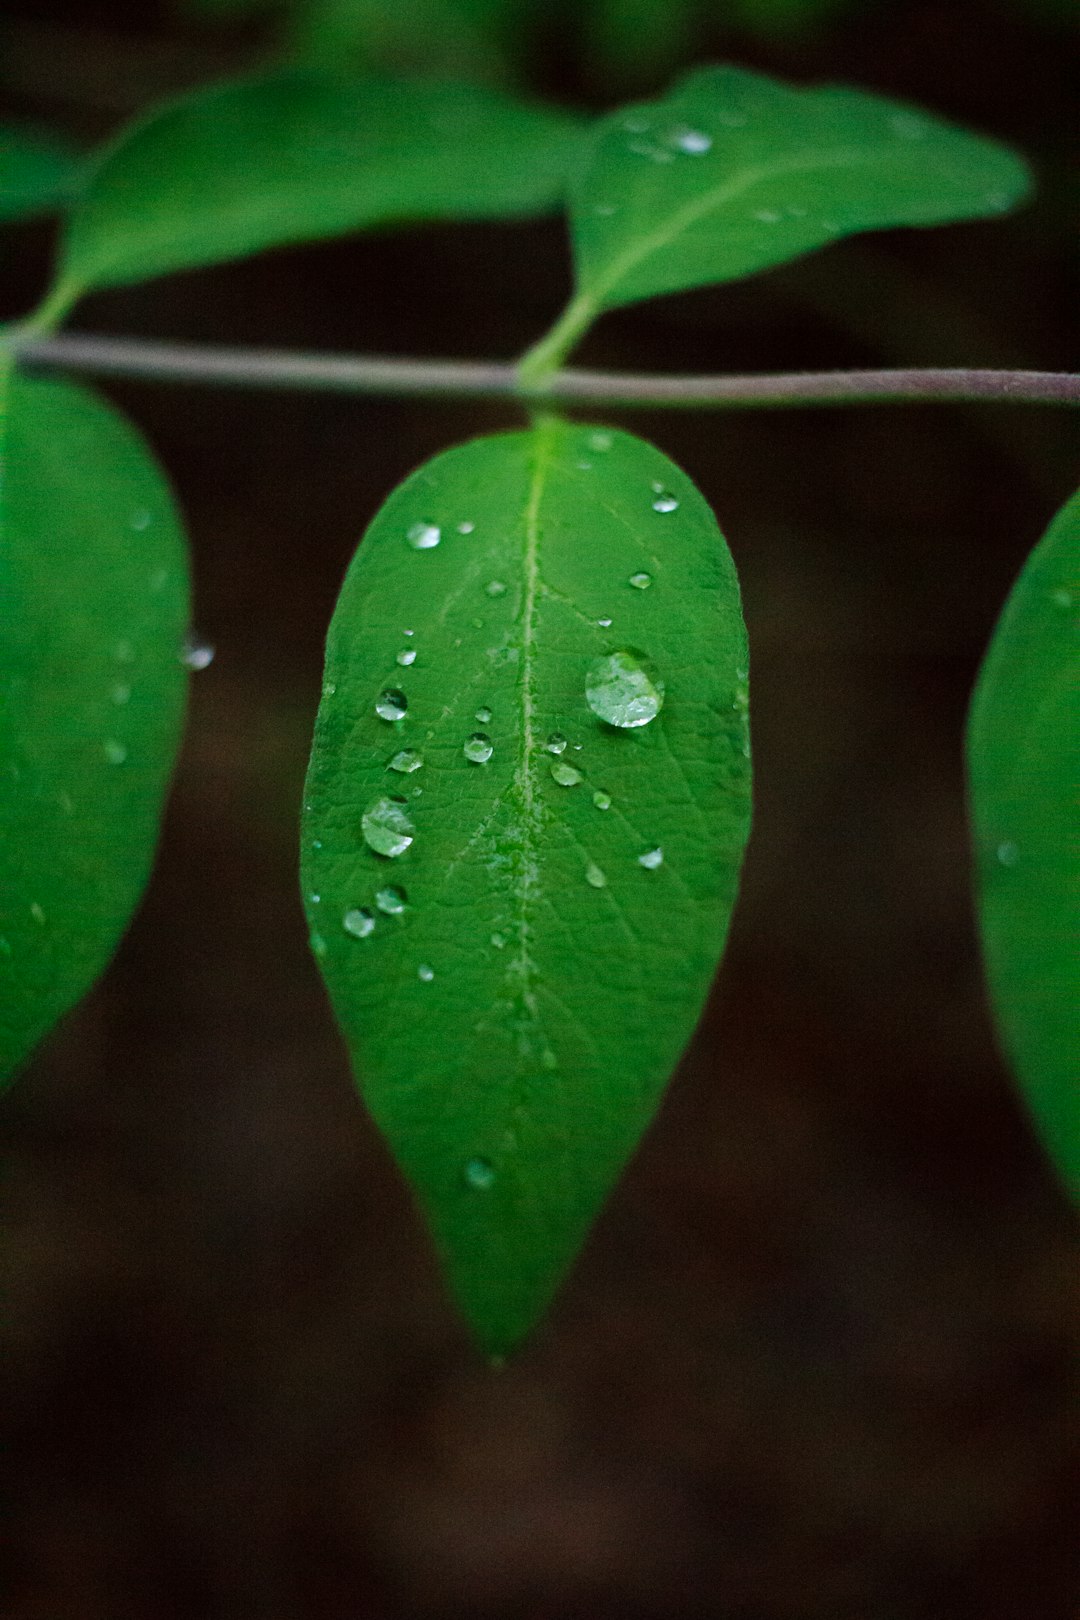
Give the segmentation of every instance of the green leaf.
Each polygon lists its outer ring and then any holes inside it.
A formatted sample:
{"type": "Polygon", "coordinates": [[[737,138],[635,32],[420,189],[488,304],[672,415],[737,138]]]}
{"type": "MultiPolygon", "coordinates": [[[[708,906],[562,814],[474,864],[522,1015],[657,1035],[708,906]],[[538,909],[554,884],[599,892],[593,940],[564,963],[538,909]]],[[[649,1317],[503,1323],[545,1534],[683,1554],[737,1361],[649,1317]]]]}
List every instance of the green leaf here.
{"type": "Polygon", "coordinates": [[[0,491],[0,1010],[0,1076],[9,1073],[101,974],[145,886],[182,721],[186,675],[178,656],[189,610],[183,534],[164,479],[132,427],[93,395],[70,384],[8,376],[4,385],[4,479],[0,491]]]}
{"type": "Polygon", "coordinates": [[[745,636],[733,563],[708,507],[686,476],[653,447],[629,435],[545,420],[535,430],[476,440],[422,466],[390,498],[369,528],[348,574],[329,633],[324,690],[305,795],[302,879],[314,944],[368,1104],[425,1207],[455,1293],[482,1346],[496,1355],[515,1345],[542,1312],[645,1126],[698,1016],[722,950],[750,819],[745,636]],[[599,719],[598,712],[643,722],[623,729],[599,719]]]}
{"type": "Polygon", "coordinates": [[[1025,196],[1030,181],[1024,163],[1009,149],[904,105],[849,88],[797,89],[736,67],[694,71],[662,100],[622,109],[600,123],[573,191],[573,238],[579,300],[591,313],[652,296],[746,276],[858,231],[905,225],[929,225],[1001,213],[1025,196]]]}
{"type": "Polygon", "coordinates": [[[580,142],[579,124],[568,115],[477,86],[386,79],[344,80],[301,70],[230,84],[192,94],[126,131],[102,157],[68,226],[59,277],[73,297],[85,288],[136,281],[171,271],[228,260],[277,245],[390,223],[453,218],[477,219],[530,214],[555,207],[563,192],[568,165],[580,142]]]}
{"type": "Polygon", "coordinates": [[[1080,773],[1080,493],[1062,509],[1024,567],[997,624],[974,692],[967,740],[979,915],[987,973],[999,1031],[1043,1140],[1066,1182],[1080,1198],[1080,843],[1077,821],[1080,773]]]}
{"type": "Polygon", "coordinates": [[[65,141],[49,133],[5,124],[0,126],[0,221],[10,221],[52,211],[64,202],[74,187],[75,177],[82,167],[81,159],[65,141]]]}

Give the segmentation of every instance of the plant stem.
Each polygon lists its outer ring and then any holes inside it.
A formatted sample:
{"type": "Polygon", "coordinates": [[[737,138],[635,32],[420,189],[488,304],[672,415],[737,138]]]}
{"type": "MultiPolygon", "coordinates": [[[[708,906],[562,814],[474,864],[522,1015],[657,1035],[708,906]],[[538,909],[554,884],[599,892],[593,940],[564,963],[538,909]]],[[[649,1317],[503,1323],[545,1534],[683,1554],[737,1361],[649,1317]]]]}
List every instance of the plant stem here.
{"type": "Polygon", "coordinates": [[[548,333],[527,351],[517,366],[518,381],[522,392],[547,392],[551,379],[557,375],[567,355],[592,323],[597,312],[593,302],[582,294],[572,299],[548,333]]]}
{"type": "Polygon", "coordinates": [[[532,406],[581,403],[623,407],[765,408],[907,402],[970,401],[1080,405],[1080,375],[1063,372],[934,368],[717,376],[644,375],[567,370],[545,372],[543,360],[524,377],[513,363],[490,361],[471,362],[333,355],[220,347],[72,333],[44,337],[10,328],[6,338],[25,367],[169,382],[410,397],[514,399],[532,406]]]}

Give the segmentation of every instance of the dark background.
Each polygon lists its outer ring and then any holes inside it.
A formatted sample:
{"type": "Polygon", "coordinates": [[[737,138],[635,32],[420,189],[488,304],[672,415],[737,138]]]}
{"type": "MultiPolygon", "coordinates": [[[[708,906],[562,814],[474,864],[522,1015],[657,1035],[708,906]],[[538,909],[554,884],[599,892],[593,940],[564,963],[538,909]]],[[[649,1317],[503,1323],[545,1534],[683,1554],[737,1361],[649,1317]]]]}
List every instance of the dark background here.
{"type": "MultiPolygon", "coordinates": [[[[973,674],[1012,577],[1075,480],[1075,425],[1051,408],[938,405],[736,415],[613,413],[684,464],[715,506],[742,574],[752,650],[757,819],[730,948],[705,1018],[660,1114],[549,1317],[509,1370],[485,1370],[443,1294],[419,1219],[358,1099],[307,947],[295,876],[297,806],[320,679],[321,641],[351,548],[394,482],[445,444],[516,421],[510,408],[113,385],[168,467],[191,525],[199,622],[219,656],[194,682],[189,731],[152,886],[111,971],[19,1079],[7,1103],[10,1477],[15,1551],[2,1608],[9,1620],[404,1620],[460,1615],[548,1620],[705,1616],[733,1620],[1067,1620],[1075,1611],[1067,1416],[1078,1329],[1075,1226],[995,1052],[976,954],[963,809],[962,726],[973,674]]],[[[748,282],[609,316],[582,350],[590,365],[704,371],[881,364],[1076,365],[1066,312],[1069,31],[1046,4],[855,0],[808,28],[757,26],[751,0],[732,27],[721,4],[664,49],[679,62],[723,56],[798,79],[842,78],[909,98],[1023,147],[1040,175],[1037,202],[1006,221],[859,240],[748,282]]],[[[554,222],[402,232],[291,251],[89,299],[73,320],[82,329],[382,353],[513,357],[551,321],[568,291],[564,231],[554,222]]],[[[25,0],[0,17],[0,91],[7,106],[91,143],[152,96],[253,62],[271,46],[272,23],[210,28],[160,4],[25,0]]],[[[516,72],[537,91],[589,106],[659,85],[671,62],[607,56],[582,34],[589,8],[549,5],[521,44],[516,72]]],[[[30,308],[48,276],[49,225],[12,229],[0,243],[0,316],[30,308]]]]}

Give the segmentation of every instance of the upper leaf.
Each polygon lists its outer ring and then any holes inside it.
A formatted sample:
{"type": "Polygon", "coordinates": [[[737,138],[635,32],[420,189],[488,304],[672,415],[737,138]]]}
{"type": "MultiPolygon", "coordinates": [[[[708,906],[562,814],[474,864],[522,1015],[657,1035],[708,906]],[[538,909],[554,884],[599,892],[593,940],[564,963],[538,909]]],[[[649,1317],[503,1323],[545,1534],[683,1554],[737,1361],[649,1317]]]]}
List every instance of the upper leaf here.
{"type": "Polygon", "coordinates": [[[0,1077],[8,1074],[103,971],[142,891],[155,847],[159,818],[180,732],[187,676],[179,658],[189,607],[184,539],[168,489],[147,450],[128,424],[93,395],[68,383],[8,377],[5,383],[4,477],[0,497],[0,1077]]]}
{"type": "Polygon", "coordinates": [[[132,282],[179,269],[227,260],[277,245],[393,222],[522,215],[552,208],[562,197],[568,166],[580,140],[578,123],[563,112],[518,101],[486,87],[385,79],[345,80],[306,71],[292,71],[200,91],[163,109],[121,134],[100,160],[68,225],[58,279],[74,293],[95,286],[132,282]]]}
{"type": "Polygon", "coordinates": [[[1023,162],[1009,149],[904,105],[849,88],[797,89],[736,67],[694,71],[661,100],[620,110],[599,124],[573,190],[573,235],[578,294],[594,312],[660,294],[749,275],[854,232],[901,225],[928,225],[1001,213],[1025,196],[1030,180],[1023,162]]]}
{"type": "Polygon", "coordinates": [[[483,1346],[496,1354],[515,1344],[541,1313],[647,1122],[697,1018],[722,950],[749,823],[746,650],[734,565],[707,505],[687,478],[652,446],[629,435],[546,421],[535,430],[480,440],[446,452],[414,474],[391,496],[369,529],[346,579],[329,634],[324,688],[305,797],[302,884],[315,946],[367,1100],[427,1210],[455,1292],[483,1346]]]}
{"type": "Polygon", "coordinates": [[[5,124],[0,127],[0,220],[5,221],[28,217],[55,209],[67,199],[83,162],[67,143],[50,133],[5,124]]]}
{"type": "Polygon", "coordinates": [[[969,720],[968,751],[979,913],[987,971],[997,1023],[1042,1136],[1068,1185],[1080,1197],[1080,899],[1080,842],[1077,831],[1080,743],[1080,493],[1063,508],[1027,562],[1002,612],[980,672],[969,720]]]}

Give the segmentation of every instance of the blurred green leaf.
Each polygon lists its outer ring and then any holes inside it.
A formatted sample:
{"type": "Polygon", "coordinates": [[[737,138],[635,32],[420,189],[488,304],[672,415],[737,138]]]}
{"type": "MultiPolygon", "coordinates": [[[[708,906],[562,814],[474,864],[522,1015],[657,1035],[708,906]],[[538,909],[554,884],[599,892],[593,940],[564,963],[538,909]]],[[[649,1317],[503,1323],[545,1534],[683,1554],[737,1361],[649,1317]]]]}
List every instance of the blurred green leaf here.
{"type": "Polygon", "coordinates": [[[45,131],[4,124],[0,126],[0,221],[9,221],[54,211],[66,202],[74,189],[76,178],[83,166],[81,157],[69,144],[59,137],[45,131]]]}
{"type": "Polygon", "coordinates": [[[102,156],[71,219],[62,252],[59,282],[74,293],[92,287],[136,281],[178,269],[236,258],[272,246],[384,224],[437,219],[483,219],[539,213],[556,206],[581,139],[579,122],[561,111],[516,100],[490,88],[419,81],[343,80],[304,71],[291,71],[239,84],[231,83],[185,97],[124,132],[102,156]]]}
{"type": "Polygon", "coordinates": [[[605,78],[632,88],[645,86],[669,75],[690,54],[701,0],[596,0],[578,13],[587,49],[598,72],[605,78]]]}
{"type": "Polygon", "coordinates": [[[470,78],[503,76],[502,36],[513,13],[521,10],[515,0],[410,0],[406,5],[397,0],[309,0],[292,11],[288,31],[291,54],[308,65],[339,69],[344,64],[355,70],[432,73],[470,78]]]}
{"type": "Polygon", "coordinates": [[[1080,1195],[1080,729],[1080,493],[1062,509],[1025,565],[997,624],[977,681],[968,727],[968,758],[979,914],[988,979],[1000,1034],[1042,1137],[1067,1184],[1080,1195]]]}
{"type": "Polygon", "coordinates": [[[544,1309],[646,1125],[699,1014],[723,947],[749,824],[746,643],[733,564],[711,512],[688,478],[655,448],[629,435],[546,420],[534,430],[480,440],[444,453],[409,477],[373,520],[348,574],[329,632],[324,690],[305,795],[302,880],[313,941],[368,1104],[426,1209],[456,1295],[481,1345],[499,1355],[520,1340],[544,1309]]]}
{"type": "Polygon", "coordinates": [[[856,0],[713,0],[712,9],[721,21],[767,38],[785,35],[799,35],[829,23],[841,12],[851,9],[856,0]]]}
{"type": "Polygon", "coordinates": [[[1000,144],[960,130],[911,107],[848,88],[797,89],[739,68],[722,67],[695,71],[662,100],[622,109],[601,122],[573,190],[573,233],[579,297],[594,312],[656,295],[749,275],[854,232],[899,225],[928,225],[998,214],[1026,196],[1030,177],[1021,159],[1000,144]]]}
{"type": "Polygon", "coordinates": [[[181,727],[187,676],[179,657],[189,610],[184,537],[168,489],[151,456],[130,426],[96,397],[73,385],[7,375],[4,382],[4,475],[0,499],[0,919],[0,1074],[7,1075],[102,973],[140,897],[150,866],[181,727]]]}

